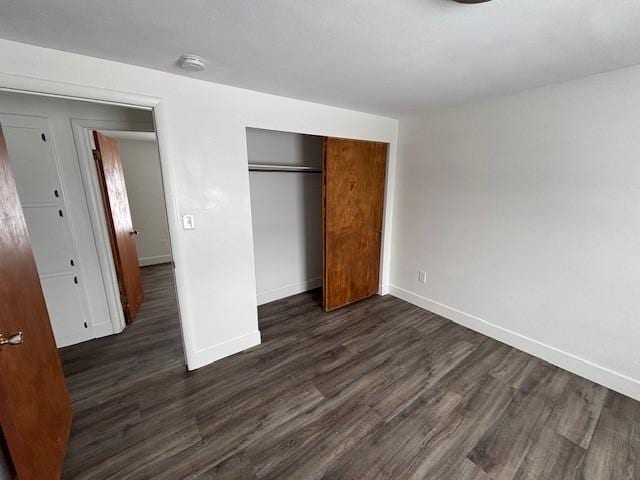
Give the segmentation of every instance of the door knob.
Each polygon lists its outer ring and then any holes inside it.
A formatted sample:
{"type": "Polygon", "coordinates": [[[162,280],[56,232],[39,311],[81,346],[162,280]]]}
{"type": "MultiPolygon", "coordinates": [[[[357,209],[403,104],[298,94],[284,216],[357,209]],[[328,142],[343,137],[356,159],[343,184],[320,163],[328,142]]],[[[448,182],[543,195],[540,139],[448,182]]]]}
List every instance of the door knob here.
{"type": "Polygon", "coordinates": [[[19,345],[23,343],[23,332],[18,332],[6,337],[0,333],[0,345],[19,345]]]}
{"type": "Polygon", "coordinates": [[[136,236],[140,233],[136,230],[133,230],[129,233],[132,235],[136,235],[136,236]]]}

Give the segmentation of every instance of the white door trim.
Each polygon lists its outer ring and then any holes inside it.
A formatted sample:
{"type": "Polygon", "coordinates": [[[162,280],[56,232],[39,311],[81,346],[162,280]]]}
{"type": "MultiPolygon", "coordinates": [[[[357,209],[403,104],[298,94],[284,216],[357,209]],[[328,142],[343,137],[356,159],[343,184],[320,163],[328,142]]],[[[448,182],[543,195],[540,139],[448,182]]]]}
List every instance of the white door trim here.
{"type": "Polygon", "coordinates": [[[96,130],[126,131],[137,132],[154,132],[153,123],[145,122],[111,121],[97,120],[71,119],[73,134],[76,145],[82,178],[97,251],[110,315],[114,333],[120,333],[126,326],[113,253],[111,248],[105,211],[98,181],[98,175],[92,152],[95,147],[91,131],[96,130]]]}

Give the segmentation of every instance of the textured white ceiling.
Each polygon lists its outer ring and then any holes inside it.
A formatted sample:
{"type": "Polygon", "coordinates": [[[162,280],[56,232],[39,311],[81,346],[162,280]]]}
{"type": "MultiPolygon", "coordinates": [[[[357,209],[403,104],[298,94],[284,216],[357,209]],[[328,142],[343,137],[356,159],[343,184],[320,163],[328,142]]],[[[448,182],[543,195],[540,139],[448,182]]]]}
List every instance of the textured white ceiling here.
{"type": "Polygon", "coordinates": [[[75,0],[1,0],[0,5],[0,37],[135,64],[182,74],[174,62],[181,53],[195,53],[207,58],[208,70],[193,76],[222,83],[319,102],[396,116],[468,100],[511,92],[640,63],[640,0],[499,0],[477,5],[461,5],[448,0],[117,0],[94,2],[75,0]]]}

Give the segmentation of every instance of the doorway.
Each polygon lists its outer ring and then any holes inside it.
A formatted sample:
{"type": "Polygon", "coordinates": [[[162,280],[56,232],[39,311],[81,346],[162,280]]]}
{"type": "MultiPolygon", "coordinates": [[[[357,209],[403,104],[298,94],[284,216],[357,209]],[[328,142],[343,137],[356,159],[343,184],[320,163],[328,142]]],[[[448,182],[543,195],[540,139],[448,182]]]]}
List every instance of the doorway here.
{"type": "Polygon", "coordinates": [[[16,93],[2,92],[0,96],[0,118],[43,289],[56,342],[59,348],[122,332],[126,324],[126,305],[121,272],[118,272],[118,252],[109,235],[109,224],[112,216],[100,182],[100,170],[92,154],[96,146],[92,136],[94,131],[114,136],[116,150],[122,143],[123,181],[127,175],[130,185],[120,193],[132,197],[136,227],[131,229],[133,247],[141,250],[142,254],[133,258],[137,271],[139,261],[143,266],[172,261],[161,170],[152,112],[147,110],[16,93]]]}
{"type": "MultiPolygon", "coordinates": [[[[108,398],[110,392],[81,389],[97,369],[119,376],[136,374],[132,366],[142,364],[145,353],[152,352],[159,364],[184,370],[185,365],[168,227],[156,241],[164,249],[161,254],[134,258],[146,295],[137,314],[129,318],[131,325],[126,327],[123,296],[114,260],[117,254],[109,240],[107,205],[95,187],[101,183],[89,140],[92,133],[147,136],[145,147],[131,145],[123,163],[133,162],[132,170],[150,168],[141,150],[154,151],[154,171],[147,171],[142,187],[133,180],[125,189],[131,197],[154,198],[155,217],[167,219],[163,184],[152,110],[12,92],[0,92],[0,126],[3,132],[3,161],[8,167],[3,202],[13,199],[16,205],[5,203],[7,211],[2,220],[24,226],[4,233],[10,236],[22,235],[20,253],[28,268],[15,264],[16,275],[28,276],[33,270],[34,278],[22,291],[34,293],[33,306],[25,304],[17,318],[4,318],[1,326],[4,333],[22,329],[29,349],[14,349],[11,363],[2,363],[6,371],[16,370],[14,377],[25,379],[24,386],[12,385],[11,394],[27,400],[13,403],[13,408],[34,408],[45,417],[29,416],[29,424],[17,425],[27,417],[14,410],[1,411],[3,436],[16,470],[20,472],[33,472],[45,467],[42,458],[36,464],[28,448],[41,442],[44,450],[50,451],[51,469],[60,468],[71,418],[60,363],[61,355],[75,413],[81,412],[87,396],[108,398]],[[25,309],[33,307],[39,319],[30,321],[25,309]],[[19,362],[18,350],[34,357],[19,362]],[[26,431],[33,435],[26,445],[23,441],[26,431]],[[31,374],[20,376],[28,365],[31,374]],[[47,405],[59,412],[55,416],[47,405]],[[35,382],[34,369],[40,380],[35,382]],[[151,341],[154,334],[159,342],[151,341]]],[[[3,246],[3,276],[9,265],[4,261],[19,251],[6,242],[3,246]]],[[[157,235],[144,225],[131,227],[147,240],[157,235]]],[[[2,291],[4,304],[10,303],[11,293],[11,285],[2,291]]],[[[143,139],[112,139],[117,148],[120,142],[143,141],[143,139]]],[[[142,212],[139,217],[146,220],[147,213],[142,212]]]]}

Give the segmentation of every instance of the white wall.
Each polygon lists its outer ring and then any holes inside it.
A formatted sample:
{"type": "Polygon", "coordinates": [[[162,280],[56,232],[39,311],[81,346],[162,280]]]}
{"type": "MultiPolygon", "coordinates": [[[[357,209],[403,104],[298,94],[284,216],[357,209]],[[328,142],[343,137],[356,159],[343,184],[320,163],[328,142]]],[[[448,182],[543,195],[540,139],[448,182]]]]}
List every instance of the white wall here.
{"type": "Polygon", "coordinates": [[[115,138],[118,143],[120,155],[122,162],[134,229],[139,232],[136,240],[139,262],[141,266],[170,262],[171,258],[169,239],[169,233],[158,150],[156,141],[127,140],[115,138]]]}
{"type": "Polygon", "coordinates": [[[400,161],[398,167],[392,279],[393,293],[640,400],[640,324],[638,317],[640,306],[640,129],[640,66],[463,106],[417,118],[401,120],[400,161]],[[427,285],[417,282],[419,269],[427,272],[427,285]]]}
{"type": "MultiPolygon", "coordinates": [[[[69,317],[69,321],[82,324],[86,320],[89,326],[85,335],[84,329],[62,328],[57,330],[77,332],[74,335],[62,338],[56,335],[58,346],[65,346],[85,340],[117,333],[110,313],[91,223],[71,121],[77,119],[107,122],[111,122],[115,125],[135,125],[152,128],[153,120],[150,112],[114,106],[9,92],[0,92],[0,114],[15,114],[46,118],[52,136],[48,141],[52,143],[57,158],[65,208],[73,236],[69,250],[74,251],[75,271],[80,281],[79,285],[86,300],[86,304],[81,310],[86,313],[86,318],[76,309],[68,309],[69,317]]],[[[59,324],[65,321],[66,317],[59,308],[56,320],[59,324]]]]}
{"type": "MultiPolygon", "coordinates": [[[[271,172],[250,172],[250,188],[258,305],[319,287],[322,283],[322,175],[314,173],[271,172]]],[[[247,129],[248,163],[308,166],[322,169],[323,137],[296,134],[256,129],[247,129]]]]}
{"type": "Polygon", "coordinates": [[[0,45],[0,87],[23,89],[94,98],[125,103],[155,105],[156,121],[163,170],[168,182],[168,213],[188,368],[195,368],[258,343],[255,281],[245,127],[249,127],[389,142],[390,150],[381,282],[383,291],[388,286],[393,191],[398,121],[388,118],[225,86],[129,65],[1,40],[0,45]],[[195,230],[182,231],[180,216],[187,213],[195,214],[195,230]]]}

